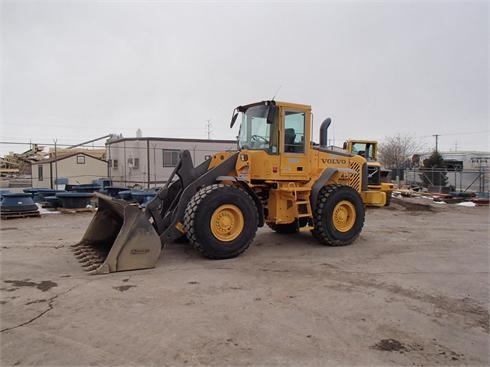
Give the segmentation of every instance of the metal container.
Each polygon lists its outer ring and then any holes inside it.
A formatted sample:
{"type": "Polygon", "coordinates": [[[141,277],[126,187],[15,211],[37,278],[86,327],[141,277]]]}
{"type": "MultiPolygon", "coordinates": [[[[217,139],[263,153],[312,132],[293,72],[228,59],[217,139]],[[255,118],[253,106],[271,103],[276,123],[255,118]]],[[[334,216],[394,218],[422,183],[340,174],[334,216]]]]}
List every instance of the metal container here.
{"type": "Polygon", "coordinates": [[[76,192],[64,192],[60,193],[56,193],[56,198],[60,199],[62,207],[65,208],[75,209],[88,207],[86,206],[90,204],[91,199],[94,195],[92,193],[76,192]]]}
{"type": "Polygon", "coordinates": [[[2,213],[17,213],[24,212],[37,211],[38,207],[33,200],[31,193],[6,193],[2,195],[3,198],[0,204],[0,210],[2,213]]]}

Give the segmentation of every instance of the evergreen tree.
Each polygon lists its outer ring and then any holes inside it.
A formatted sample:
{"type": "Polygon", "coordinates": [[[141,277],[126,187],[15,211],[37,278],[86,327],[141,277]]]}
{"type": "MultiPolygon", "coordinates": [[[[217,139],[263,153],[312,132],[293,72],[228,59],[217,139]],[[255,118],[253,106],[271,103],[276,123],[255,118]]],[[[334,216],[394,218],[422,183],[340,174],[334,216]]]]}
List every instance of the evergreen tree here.
{"type": "Polygon", "coordinates": [[[441,154],[437,151],[433,151],[433,152],[429,158],[423,161],[423,166],[418,169],[423,172],[420,175],[420,179],[421,178],[425,187],[432,186],[447,186],[447,182],[448,180],[444,160],[441,154]]]}

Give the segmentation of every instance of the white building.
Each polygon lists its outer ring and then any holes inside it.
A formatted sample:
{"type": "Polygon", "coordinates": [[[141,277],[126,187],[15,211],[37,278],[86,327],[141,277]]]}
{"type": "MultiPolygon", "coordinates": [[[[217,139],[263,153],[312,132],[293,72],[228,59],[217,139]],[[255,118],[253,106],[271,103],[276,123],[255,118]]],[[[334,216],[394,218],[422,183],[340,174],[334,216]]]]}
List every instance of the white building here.
{"type": "Polygon", "coordinates": [[[108,140],[106,144],[106,152],[109,165],[109,177],[115,185],[132,187],[137,185],[146,188],[160,187],[164,184],[176,166],[180,158],[179,154],[181,150],[189,150],[195,166],[199,165],[216,152],[230,150],[236,150],[237,144],[236,140],[215,140],[149,137],[139,137],[135,138],[122,138],[114,140],[108,140]]]}
{"type": "Polygon", "coordinates": [[[38,188],[56,188],[56,180],[65,178],[69,184],[90,184],[94,180],[102,177],[106,177],[108,172],[107,161],[83,152],[75,152],[71,154],[65,154],[60,157],[47,159],[31,163],[31,168],[32,186],[38,188]]]}

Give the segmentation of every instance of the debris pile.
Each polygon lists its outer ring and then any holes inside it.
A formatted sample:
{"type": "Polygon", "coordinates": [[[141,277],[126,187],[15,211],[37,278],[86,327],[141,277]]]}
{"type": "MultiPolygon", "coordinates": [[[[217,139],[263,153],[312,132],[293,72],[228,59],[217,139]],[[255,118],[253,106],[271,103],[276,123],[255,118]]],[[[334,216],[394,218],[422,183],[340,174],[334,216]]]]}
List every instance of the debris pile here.
{"type": "Polygon", "coordinates": [[[489,196],[478,195],[474,192],[457,191],[446,193],[448,194],[440,193],[428,192],[416,191],[412,189],[396,189],[392,193],[393,197],[408,197],[406,198],[420,197],[427,198],[439,203],[454,204],[458,204],[468,202],[473,203],[477,205],[489,205],[489,196]]]}

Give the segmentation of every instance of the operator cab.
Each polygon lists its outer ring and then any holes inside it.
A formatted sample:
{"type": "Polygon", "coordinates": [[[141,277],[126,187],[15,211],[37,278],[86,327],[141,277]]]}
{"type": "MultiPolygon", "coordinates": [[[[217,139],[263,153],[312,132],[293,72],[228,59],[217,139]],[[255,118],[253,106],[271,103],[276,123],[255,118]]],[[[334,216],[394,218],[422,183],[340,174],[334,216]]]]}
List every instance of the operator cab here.
{"type": "Polygon", "coordinates": [[[307,118],[306,112],[302,110],[279,108],[274,101],[265,101],[244,106],[240,106],[235,109],[231,124],[231,128],[238,118],[241,122],[238,138],[238,148],[241,150],[262,150],[272,155],[278,154],[282,152],[287,153],[294,153],[305,154],[305,138],[307,118]],[[283,120],[285,126],[280,126],[283,120]]]}
{"type": "Polygon", "coordinates": [[[376,161],[376,143],[369,141],[352,141],[350,149],[349,149],[348,142],[344,143],[344,149],[349,150],[350,150],[352,154],[359,155],[363,157],[368,161],[376,161]]]}
{"type": "Polygon", "coordinates": [[[311,133],[311,106],[305,105],[272,101],[263,101],[244,106],[240,106],[235,109],[231,122],[231,128],[238,118],[241,122],[238,138],[238,149],[250,153],[246,155],[254,167],[250,176],[256,179],[263,178],[281,180],[307,180],[309,176],[309,144],[311,133]]]}

